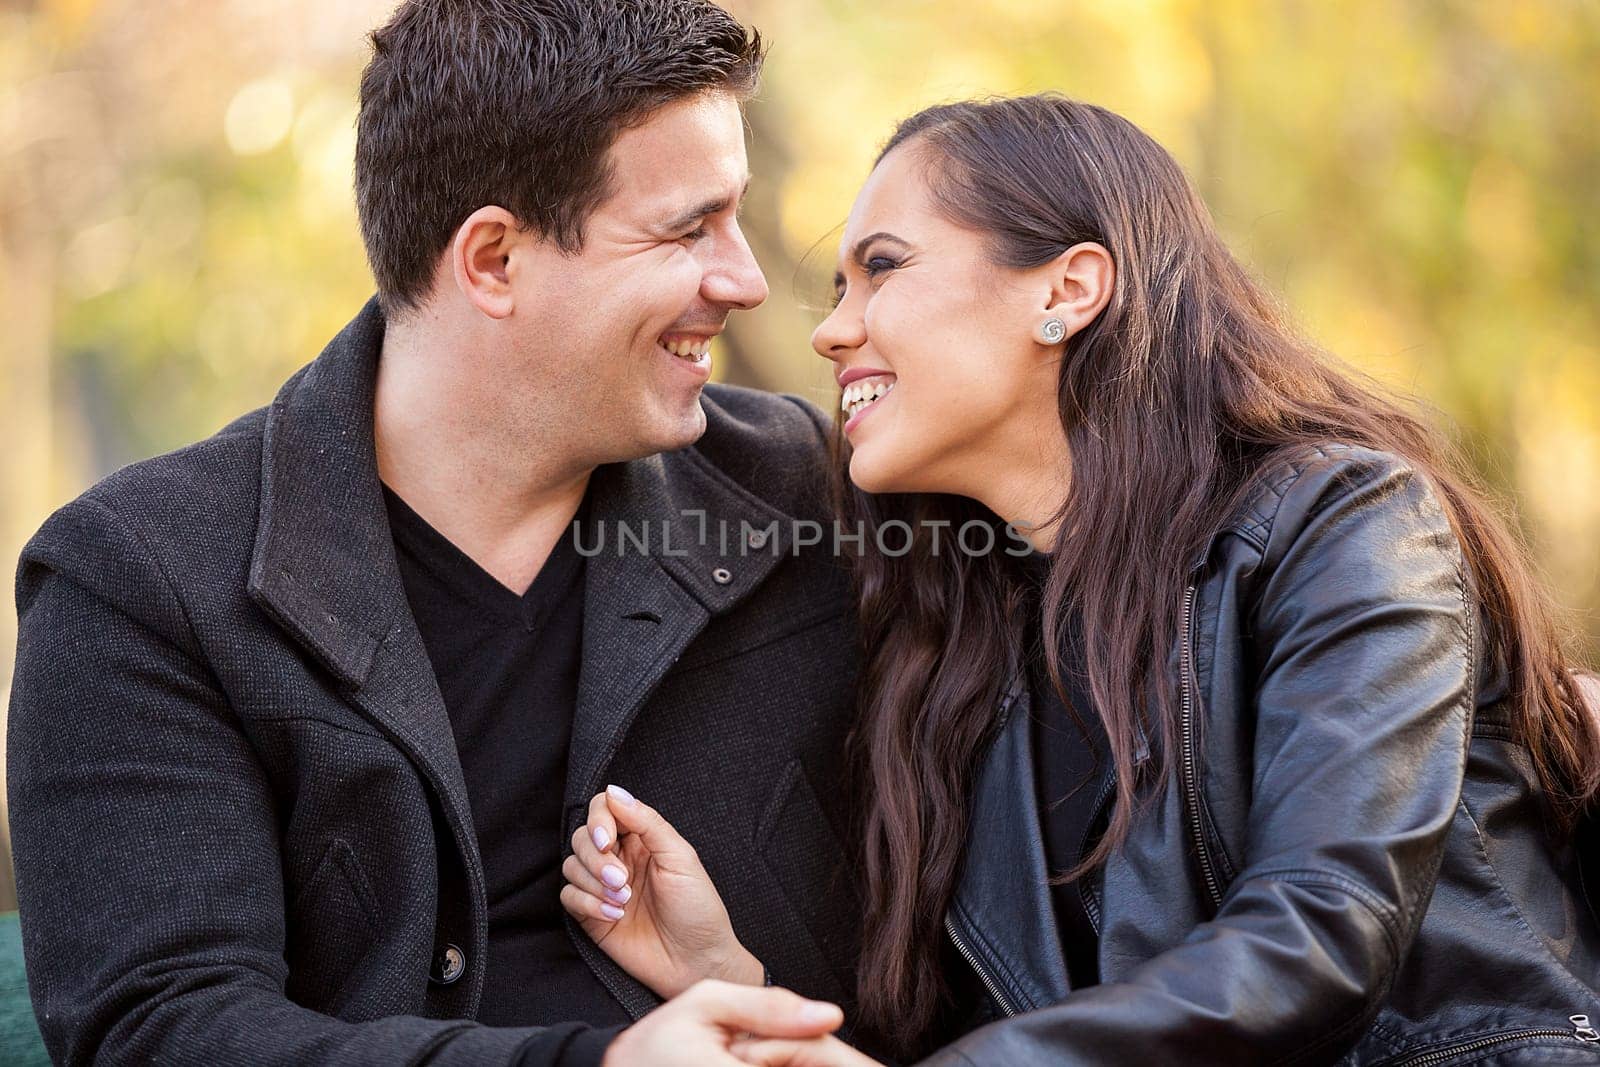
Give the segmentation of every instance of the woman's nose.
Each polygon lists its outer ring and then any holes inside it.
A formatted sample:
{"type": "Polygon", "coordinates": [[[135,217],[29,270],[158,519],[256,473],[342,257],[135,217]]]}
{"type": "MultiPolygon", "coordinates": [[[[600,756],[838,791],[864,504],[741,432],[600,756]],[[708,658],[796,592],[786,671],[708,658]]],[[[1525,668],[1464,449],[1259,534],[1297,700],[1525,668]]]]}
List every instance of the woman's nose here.
{"type": "Polygon", "coordinates": [[[837,305],[812,334],[811,343],[815,351],[822,357],[836,362],[865,342],[864,329],[858,316],[854,318],[846,313],[844,304],[837,305]]]}

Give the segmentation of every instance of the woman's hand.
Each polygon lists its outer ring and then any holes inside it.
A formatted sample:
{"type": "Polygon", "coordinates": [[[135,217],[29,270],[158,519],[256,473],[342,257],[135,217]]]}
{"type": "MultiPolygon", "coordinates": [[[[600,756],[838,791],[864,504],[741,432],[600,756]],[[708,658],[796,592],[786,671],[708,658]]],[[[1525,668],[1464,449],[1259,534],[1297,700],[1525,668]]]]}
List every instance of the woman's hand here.
{"type": "Polygon", "coordinates": [[[663,998],[670,999],[704,978],[757,986],[764,984],[764,968],[735,936],[725,907],[694,850],[660,814],[615,785],[591,799],[588,821],[573,834],[573,854],[564,861],[561,903],[590,937],[612,960],[663,998]]]}

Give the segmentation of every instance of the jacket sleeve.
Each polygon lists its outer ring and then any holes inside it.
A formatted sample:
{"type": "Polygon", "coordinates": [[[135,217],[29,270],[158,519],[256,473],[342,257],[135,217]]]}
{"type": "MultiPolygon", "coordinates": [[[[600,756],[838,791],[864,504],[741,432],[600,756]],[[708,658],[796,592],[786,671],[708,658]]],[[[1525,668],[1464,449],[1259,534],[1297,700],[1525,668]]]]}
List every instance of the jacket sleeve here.
{"type": "Polygon", "coordinates": [[[1247,841],[1216,916],[1120,981],[1074,992],[1055,1006],[991,1024],[930,1058],[928,1065],[1056,1064],[1333,1062],[1359,1038],[1379,1010],[1431,897],[1462,782],[1474,695],[1474,619],[1458,543],[1426,479],[1394,458],[1365,453],[1363,459],[1318,459],[1287,488],[1266,536],[1250,630],[1255,672],[1253,742],[1247,841]]]}
{"type": "Polygon", "coordinates": [[[286,998],[285,915],[275,801],[266,778],[195,641],[183,608],[155,560],[103,505],[82,497],[53,517],[25,551],[18,576],[19,637],[8,727],[8,798],[26,968],[35,1012],[51,1057],[56,1064],[284,1065],[325,1064],[549,1064],[599,1061],[604,1033],[575,1024],[546,1028],[491,1028],[471,1021],[399,1016],[352,1024],[302,1007],[286,998]]]}

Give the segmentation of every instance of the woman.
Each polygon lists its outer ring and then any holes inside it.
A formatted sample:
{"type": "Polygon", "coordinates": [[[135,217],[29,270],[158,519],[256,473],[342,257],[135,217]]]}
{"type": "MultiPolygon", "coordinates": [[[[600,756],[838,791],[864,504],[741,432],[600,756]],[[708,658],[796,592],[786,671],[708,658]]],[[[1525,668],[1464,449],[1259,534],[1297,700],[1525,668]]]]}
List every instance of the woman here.
{"type": "MultiPolygon", "coordinates": [[[[989,1064],[1109,1062],[1600,1063],[1600,934],[1583,883],[1600,769],[1600,734],[1583,710],[1548,607],[1510,535],[1418,418],[1300,340],[1227,251],[1174,160],[1134,126],[1107,111],[1051,95],[934,107],[900,126],[859,197],[843,238],[837,306],[812,339],[842,382],[850,481],[843,517],[869,528],[856,576],[866,657],[858,735],[864,928],[858,1017],[896,1056],[912,1058],[959,1037],[935,1062],[989,1064]],[[1042,558],[1016,559],[1001,526],[1023,531],[1042,558]],[[916,530],[910,552],[878,532],[898,518],[916,530]]],[[[563,900],[611,955],[668,994],[701,973],[753,973],[710,890],[656,819],[659,864],[636,833],[603,852],[580,834],[563,900]]],[[[597,800],[591,825],[615,841],[617,805],[597,800]]]]}

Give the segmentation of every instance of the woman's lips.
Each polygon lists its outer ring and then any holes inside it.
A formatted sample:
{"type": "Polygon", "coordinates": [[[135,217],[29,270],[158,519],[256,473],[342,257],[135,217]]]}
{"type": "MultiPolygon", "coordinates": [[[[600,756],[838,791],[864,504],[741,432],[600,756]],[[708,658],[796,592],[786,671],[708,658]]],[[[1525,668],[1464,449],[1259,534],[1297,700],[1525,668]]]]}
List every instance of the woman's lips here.
{"type": "Polygon", "coordinates": [[[857,381],[867,378],[879,376],[893,377],[893,372],[882,368],[864,367],[845,368],[836,374],[836,381],[838,385],[842,389],[857,381]]]}

